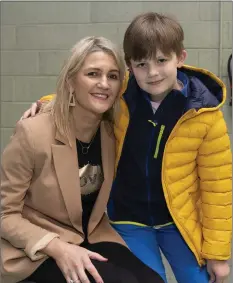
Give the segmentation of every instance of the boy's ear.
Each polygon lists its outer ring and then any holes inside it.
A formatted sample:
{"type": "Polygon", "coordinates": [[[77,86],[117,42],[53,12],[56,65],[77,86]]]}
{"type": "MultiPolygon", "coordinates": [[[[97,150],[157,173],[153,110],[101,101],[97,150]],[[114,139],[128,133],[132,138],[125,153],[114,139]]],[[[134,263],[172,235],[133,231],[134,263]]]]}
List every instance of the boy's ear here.
{"type": "Polygon", "coordinates": [[[185,60],[187,57],[187,51],[186,50],[182,50],[181,54],[178,58],[178,62],[177,67],[180,68],[184,65],[185,60]]]}

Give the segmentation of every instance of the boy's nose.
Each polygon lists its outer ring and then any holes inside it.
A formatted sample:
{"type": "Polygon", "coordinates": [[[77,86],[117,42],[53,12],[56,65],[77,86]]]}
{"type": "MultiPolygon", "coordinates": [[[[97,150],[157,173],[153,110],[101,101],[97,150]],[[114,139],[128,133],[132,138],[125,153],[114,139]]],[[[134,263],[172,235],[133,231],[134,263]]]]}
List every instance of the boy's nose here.
{"type": "Polygon", "coordinates": [[[159,74],[158,69],[154,66],[149,68],[148,76],[151,77],[157,76],[159,74]]]}

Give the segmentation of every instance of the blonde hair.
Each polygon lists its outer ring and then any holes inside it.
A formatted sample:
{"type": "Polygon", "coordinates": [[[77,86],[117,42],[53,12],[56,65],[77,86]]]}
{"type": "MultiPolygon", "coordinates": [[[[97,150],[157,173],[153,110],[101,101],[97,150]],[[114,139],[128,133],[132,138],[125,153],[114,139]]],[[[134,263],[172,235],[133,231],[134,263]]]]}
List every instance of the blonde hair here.
{"type": "MultiPolygon", "coordinates": [[[[120,75],[120,81],[122,86],[125,74],[125,63],[123,58],[120,53],[119,49],[109,40],[103,37],[90,36],[82,39],[75,44],[71,50],[71,54],[65,63],[59,74],[57,82],[56,95],[52,101],[43,109],[43,112],[51,112],[54,119],[54,122],[58,130],[63,136],[67,136],[71,146],[70,137],[70,116],[71,110],[69,98],[70,96],[70,86],[69,82],[77,73],[81,68],[86,58],[90,53],[98,51],[102,51],[112,56],[116,62],[119,69],[120,75]]],[[[112,125],[114,122],[119,102],[119,94],[111,109],[104,113],[103,120],[106,120],[112,125]]]]}

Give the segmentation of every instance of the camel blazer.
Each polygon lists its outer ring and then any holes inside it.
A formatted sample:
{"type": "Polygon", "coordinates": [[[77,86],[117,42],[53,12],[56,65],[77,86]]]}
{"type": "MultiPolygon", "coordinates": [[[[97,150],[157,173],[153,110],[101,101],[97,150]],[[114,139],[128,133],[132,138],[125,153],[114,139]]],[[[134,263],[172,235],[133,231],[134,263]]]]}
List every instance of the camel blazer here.
{"type": "MultiPolygon", "coordinates": [[[[82,228],[82,211],[78,161],[75,137],[70,147],[68,140],[57,131],[50,114],[44,113],[21,121],[16,125],[16,130],[2,156],[1,177],[1,257],[2,261],[1,268],[2,283],[14,283],[24,279],[34,272],[48,257],[40,251],[54,238],[58,236],[61,240],[78,245],[84,241],[84,234],[82,228]]],[[[88,224],[88,239],[90,243],[105,241],[117,242],[126,245],[122,239],[110,225],[105,212],[114,175],[115,151],[115,140],[106,122],[101,122],[101,140],[104,180],[88,224]]]]}

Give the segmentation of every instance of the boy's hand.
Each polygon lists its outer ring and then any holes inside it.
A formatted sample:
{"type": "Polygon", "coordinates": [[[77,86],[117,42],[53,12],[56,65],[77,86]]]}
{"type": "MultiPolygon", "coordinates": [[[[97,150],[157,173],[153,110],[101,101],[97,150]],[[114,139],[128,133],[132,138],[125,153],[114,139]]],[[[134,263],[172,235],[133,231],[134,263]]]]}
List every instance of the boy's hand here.
{"type": "Polygon", "coordinates": [[[38,101],[32,104],[31,107],[32,108],[30,108],[24,112],[23,117],[22,115],[21,119],[25,119],[30,117],[34,117],[36,114],[37,113],[38,113],[42,105],[41,101],[39,99],[38,101]]]}
{"type": "Polygon", "coordinates": [[[224,283],[224,281],[228,276],[230,272],[230,268],[228,262],[229,261],[213,260],[207,260],[207,270],[210,276],[210,279],[209,283],[224,283]]]}

